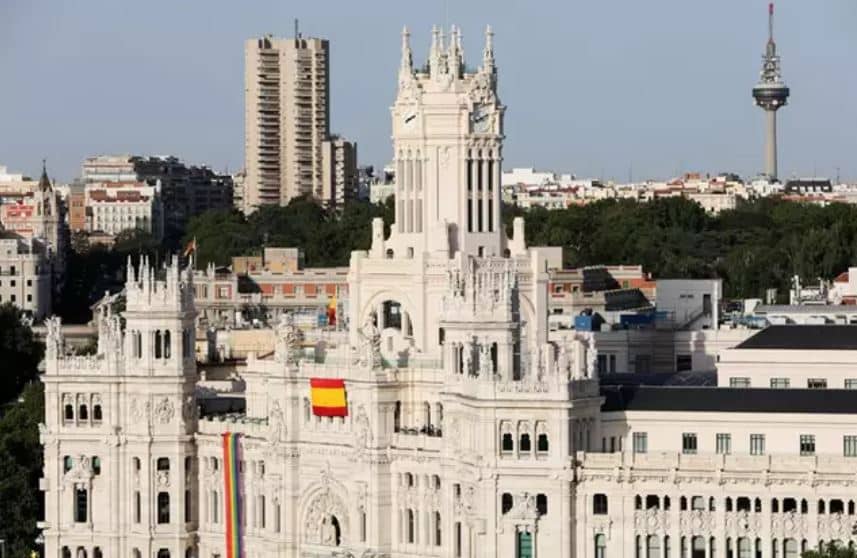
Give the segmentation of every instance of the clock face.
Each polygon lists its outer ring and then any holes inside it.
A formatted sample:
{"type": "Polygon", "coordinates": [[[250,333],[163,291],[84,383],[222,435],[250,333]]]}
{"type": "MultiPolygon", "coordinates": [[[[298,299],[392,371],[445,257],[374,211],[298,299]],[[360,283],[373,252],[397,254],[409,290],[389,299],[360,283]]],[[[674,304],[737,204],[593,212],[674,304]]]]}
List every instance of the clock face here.
{"type": "Polygon", "coordinates": [[[416,124],[417,118],[417,114],[415,110],[411,109],[408,109],[403,112],[402,117],[402,123],[404,128],[408,129],[413,128],[416,124]]]}
{"type": "Polygon", "coordinates": [[[480,105],[476,105],[471,113],[471,119],[472,129],[474,133],[484,133],[489,130],[491,123],[491,115],[487,107],[480,105]]]}

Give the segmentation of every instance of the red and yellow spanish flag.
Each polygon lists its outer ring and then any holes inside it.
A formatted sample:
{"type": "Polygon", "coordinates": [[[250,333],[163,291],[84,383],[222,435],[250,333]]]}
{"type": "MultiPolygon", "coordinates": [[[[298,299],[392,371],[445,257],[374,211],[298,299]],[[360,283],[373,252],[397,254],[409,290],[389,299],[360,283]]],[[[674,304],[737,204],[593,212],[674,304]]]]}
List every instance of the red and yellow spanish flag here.
{"type": "Polygon", "coordinates": [[[348,414],[346,401],[344,380],[340,379],[312,378],[310,380],[312,409],[313,414],[317,416],[338,417],[344,417],[348,414]]]}
{"type": "Polygon", "coordinates": [[[337,304],[337,299],[335,295],[328,301],[327,310],[327,320],[328,326],[336,326],[337,304]]]}

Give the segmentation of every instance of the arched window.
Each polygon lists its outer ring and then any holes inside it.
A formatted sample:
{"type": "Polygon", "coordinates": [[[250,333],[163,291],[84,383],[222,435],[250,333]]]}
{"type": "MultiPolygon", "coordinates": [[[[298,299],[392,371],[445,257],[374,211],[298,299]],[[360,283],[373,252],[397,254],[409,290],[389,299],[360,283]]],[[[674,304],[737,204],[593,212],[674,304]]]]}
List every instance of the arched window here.
{"type": "Polygon", "coordinates": [[[509,493],[503,493],[501,497],[501,512],[504,514],[511,510],[513,506],[513,496],[509,493]]]}
{"type": "Polygon", "coordinates": [[[154,334],[154,342],[155,358],[159,360],[162,356],[162,336],[160,330],[156,330],[154,334]]]}
{"type": "Polygon", "coordinates": [[[414,512],[412,509],[408,509],[406,513],[407,517],[407,543],[415,543],[415,523],[414,512]]]}
{"type": "Polygon", "coordinates": [[[440,476],[435,474],[436,475],[432,475],[432,488],[435,490],[440,490],[441,486],[441,481],[440,476]]]}
{"type": "Polygon", "coordinates": [[[708,558],[717,558],[716,553],[716,538],[712,536],[709,540],[709,554],[708,558]]]}
{"type": "Polygon", "coordinates": [[[443,420],[443,403],[437,403],[436,406],[435,418],[436,422],[435,434],[438,436],[442,436],[443,420]]]}
{"type": "Polygon", "coordinates": [[[158,550],[157,554],[157,558],[170,558],[170,553],[168,549],[163,549],[163,548],[158,550]]]}
{"type": "Polygon", "coordinates": [[[647,539],[646,558],[661,558],[661,554],[660,543],[659,537],[655,535],[649,535],[647,539]]]}
{"type": "Polygon", "coordinates": [[[671,558],[671,540],[669,536],[665,536],[664,539],[664,558],[671,558]]]}
{"type": "Polygon", "coordinates": [[[138,358],[142,358],[143,354],[142,353],[142,333],[138,331],[135,333],[136,343],[136,357],[138,358]]]}
{"type": "Polygon", "coordinates": [[[93,456],[91,459],[91,464],[93,472],[96,476],[101,474],[101,465],[100,458],[97,456],[93,456]]]}
{"type": "Polygon", "coordinates": [[[531,446],[530,435],[527,433],[522,433],[520,436],[519,451],[523,452],[527,452],[531,451],[531,446]]]}
{"type": "Polygon", "coordinates": [[[682,511],[686,511],[687,509],[687,499],[685,496],[681,496],[680,499],[680,510],[682,511]]]}
{"type": "Polygon", "coordinates": [[[671,501],[669,496],[664,496],[663,501],[663,509],[666,510],[670,510],[671,506],[671,501]]]}
{"type": "Polygon", "coordinates": [[[185,554],[185,558],[194,558],[194,551],[192,547],[188,547],[186,550],[185,554]]]}
{"type": "Polygon", "coordinates": [[[70,456],[64,456],[63,461],[63,467],[64,473],[67,472],[72,469],[73,465],[73,458],[70,456]]]}
{"type": "Polygon", "coordinates": [[[692,537],[692,558],[705,558],[706,546],[706,542],[704,538],[699,536],[692,537]]]}
{"type": "Polygon", "coordinates": [[[762,512],[762,503],[760,498],[755,498],[754,501],[754,510],[757,514],[762,512]]]}
{"type": "Polygon", "coordinates": [[[704,498],[700,496],[693,496],[691,502],[691,506],[693,510],[699,510],[701,511],[705,509],[705,505],[704,498]]]}
{"type": "Polygon", "coordinates": [[[502,451],[506,452],[510,452],[514,450],[513,438],[511,433],[503,433],[502,438],[502,451]]]}
{"type": "Polygon", "coordinates": [[[797,512],[797,500],[793,498],[784,498],[782,505],[782,509],[783,513],[797,512]]]}
{"type": "Polygon", "coordinates": [[[83,547],[77,547],[76,552],[76,558],[87,558],[87,552],[85,548],[83,547]]]}
{"type": "Polygon", "coordinates": [[[102,558],[102,553],[101,548],[97,546],[93,548],[93,558],[102,558]]]}
{"type": "Polygon", "coordinates": [[[823,499],[819,499],[818,502],[818,514],[825,514],[825,503],[823,499]]]}
{"type": "Polygon", "coordinates": [[[659,497],[656,495],[648,495],[645,500],[646,504],[646,509],[660,509],[660,504],[659,497]]]}
{"type": "Polygon", "coordinates": [[[606,494],[595,494],[593,497],[593,514],[598,515],[604,515],[608,514],[608,499],[606,494]]]}
{"type": "Polygon", "coordinates": [[[540,453],[548,453],[549,449],[548,437],[546,433],[539,433],[537,439],[537,451],[540,453]]]}
{"type": "Polygon", "coordinates": [[[806,499],[802,499],[801,502],[801,508],[800,513],[803,514],[807,514],[808,512],[808,504],[806,499]]]}
{"type": "Polygon", "coordinates": [[[62,548],[62,558],[71,558],[71,552],[69,548],[70,547],[64,546],[62,548]]]}
{"type": "Polygon", "coordinates": [[[171,334],[170,330],[165,330],[163,335],[164,339],[164,358],[169,359],[171,358],[171,334]]]}
{"type": "Polygon", "coordinates": [[[729,512],[733,511],[733,501],[731,497],[727,497],[725,500],[725,511],[729,512]]]}
{"type": "Polygon", "coordinates": [[[606,538],[604,534],[597,534],[595,537],[595,558],[606,558],[606,538]]]}
{"type": "Polygon", "coordinates": [[[79,406],[79,411],[78,416],[80,420],[88,420],[88,411],[87,406],[86,404],[82,404],[80,405],[79,406]]]}
{"type": "Polygon", "coordinates": [[[737,539],[738,558],[751,558],[751,548],[750,539],[746,537],[741,537],[737,539]]]}
{"type": "Polygon", "coordinates": [[[141,462],[140,458],[136,457],[132,457],[132,462],[133,468],[135,472],[139,472],[141,469],[141,462]]]}
{"type": "Polygon", "coordinates": [[[389,259],[393,259],[394,257],[394,253],[393,249],[388,248],[386,251],[386,258],[389,259]]]}
{"type": "Polygon", "coordinates": [[[170,500],[169,493],[165,492],[159,492],[157,498],[157,520],[158,524],[166,524],[170,523],[170,500]]]}
{"type": "Polygon", "coordinates": [[[93,421],[97,422],[101,422],[103,418],[102,413],[102,408],[100,404],[96,404],[94,405],[93,406],[93,421]]]}
{"type": "Polygon", "coordinates": [[[716,511],[716,502],[714,497],[710,497],[709,500],[709,508],[708,506],[709,511],[716,511]]]}
{"type": "Polygon", "coordinates": [[[855,513],[855,505],[853,500],[849,500],[848,503],[848,515],[854,515],[855,513]]]}
{"type": "Polygon", "coordinates": [[[740,512],[741,511],[747,511],[747,512],[751,511],[751,506],[749,497],[739,497],[736,501],[736,510],[740,512]]]}
{"type": "Polygon", "coordinates": [[[536,499],[536,508],[539,515],[543,516],[547,515],[548,511],[548,502],[546,494],[537,494],[536,499]]]}
{"type": "Polygon", "coordinates": [[[642,510],[643,508],[643,500],[641,496],[636,494],[635,498],[635,502],[634,509],[637,510],[642,510]]]}
{"type": "Polygon", "coordinates": [[[414,485],[414,478],[413,474],[409,473],[405,473],[405,482],[406,486],[411,487],[415,486],[414,485]]]}
{"type": "Polygon", "coordinates": [[[157,471],[170,471],[170,463],[169,458],[163,457],[157,459],[157,471]]]}
{"type": "Polygon", "coordinates": [[[69,404],[66,404],[64,408],[64,419],[68,421],[70,421],[74,420],[74,409],[73,405],[69,404]]]}
{"type": "Polygon", "coordinates": [[[778,499],[772,497],[771,502],[771,512],[774,513],[779,513],[779,503],[778,499]]]}

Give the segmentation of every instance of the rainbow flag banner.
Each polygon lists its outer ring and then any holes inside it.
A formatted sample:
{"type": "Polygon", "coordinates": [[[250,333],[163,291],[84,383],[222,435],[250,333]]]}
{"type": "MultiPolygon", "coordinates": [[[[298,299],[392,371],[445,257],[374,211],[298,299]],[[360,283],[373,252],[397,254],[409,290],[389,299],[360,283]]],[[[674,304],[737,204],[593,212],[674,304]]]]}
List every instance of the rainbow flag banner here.
{"type": "Polygon", "coordinates": [[[344,380],[340,379],[310,378],[312,410],[313,414],[317,416],[338,417],[344,417],[348,414],[346,401],[344,380]]]}
{"type": "Polygon", "coordinates": [[[222,436],[224,467],[224,494],[226,529],[225,533],[226,551],[227,558],[242,558],[241,544],[242,540],[240,510],[238,433],[225,432],[222,436]]]}

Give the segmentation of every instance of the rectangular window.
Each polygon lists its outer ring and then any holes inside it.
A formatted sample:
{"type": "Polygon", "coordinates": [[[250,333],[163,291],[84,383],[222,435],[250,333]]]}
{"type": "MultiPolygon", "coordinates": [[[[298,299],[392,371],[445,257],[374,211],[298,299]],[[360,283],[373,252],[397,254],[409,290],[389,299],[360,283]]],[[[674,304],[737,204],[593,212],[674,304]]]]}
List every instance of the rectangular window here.
{"type": "Polygon", "coordinates": [[[616,355],[614,354],[610,354],[609,357],[609,373],[611,374],[615,374],[616,372],[616,355]]]}
{"type": "Polygon", "coordinates": [[[815,455],[815,435],[803,434],[800,437],[800,455],[815,455]]]}
{"type": "Polygon", "coordinates": [[[807,380],[807,387],[810,389],[827,389],[827,380],[822,378],[811,378],[807,380]]]}
{"type": "Polygon", "coordinates": [[[763,455],[765,452],[765,436],[762,434],[750,434],[750,455],[763,455]]]}
{"type": "Polygon", "coordinates": [[[843,455],[847,457],[857,457],[857,436],[853,435],[847,435],[843,437],[843,455]]]}
{"type": "Polygon", "coordinates": [[[192,513],[191,506],[191,490],[185,490],[185,504],[184,511],[185,519],[184,517],[185,522],[192,522],[191,513],[192,513]]]}
{"type": "Polygon", "coordinates": [[[688,371],[692,370],[692,355],[676,355],[676,372],[688,371]]]}
{"type": "Polygon", "coordinates": [[[75,499],[74,516],[75,522],[84,523],[88,521],[88,493],[86,489],[75,489],[75,499]]]}
{"type": "Polygon", "coordinates": [[[849,378],[844,380],[844,388],[847,389],[857,389],[857,378],[849,378]]]}
{"type": "Polygon", "coordinates": [[[532,558],[533,554],[532,534],[527,532],[518,532],[517,558],[532,558]]]}
{"type": "Polygon", "coordinates": [[[647,453],[648,444],[647,443],[647,432],[634,432],[633,435],[633,449],[634,453],[647,453]]]}
{"type": "Polygon", "coordinates": [[[716,436],[716,453],[726,455],[731,454],[731,434],[727,433],[717,433],[716,436]]]}
{"type": "Polygon", "coordinates": [[[597,354],[597,369],[599,376],[607,373],[607,354],[597,354]]]}
{"type": "Polygon", "coordinates": [[[141,523],[141,495],[139,491],[134,492],[134,523],[141,523]]]}
{"type": "Polygon", "coordinates": [[[729,382],[730,388],[750,388],[750,377],[732,377],[729,382]]]}
{"type": "Polygon", "coordinates": [[[697,437],[696,433],[683,433],[682,438],[682,450],[684,454],[697,454],[697,437]]]}
{"type": "Polygon", "coordinates": [[[790,387],[790,382],[789,378],[770,378],[770,387],[774,389],[786,389],[790,387]]]}

